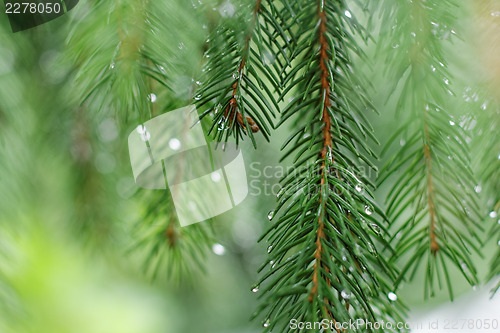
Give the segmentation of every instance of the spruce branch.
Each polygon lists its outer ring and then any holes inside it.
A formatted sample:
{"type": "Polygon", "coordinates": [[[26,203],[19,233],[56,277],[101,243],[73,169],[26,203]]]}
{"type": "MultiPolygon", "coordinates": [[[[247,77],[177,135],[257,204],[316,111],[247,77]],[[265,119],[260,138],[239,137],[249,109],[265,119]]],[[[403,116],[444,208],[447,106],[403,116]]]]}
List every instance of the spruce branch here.
{"type": "Polygon", "coordinates": [[[197,106],[201,108],[206,105],[206,110],[202,113],[201,118],[211,114],[213,118],[210,132],[218,142],[227,142],[230,136],[234,136],[237,144],[244,134],[248,136],[256,147],[254,133],[261,132],[265,139],[269,140],[274,118],[279,107],[274,96],[279,90],[279,85],[282,69],[287,64],[286,53],[281,44],[288,44],[288,36],[279,20],[287,15],[286,10],[277,8],[276,1],[268,0],[256,0],[251,8],[250,21],[246,20],[248,8],[242,7],[236,15],[236,22],[234,17],[225,20],[217,27],[208,40],[209,47],[205,55],[208,60],[203,70],[204,74],[202,85],[196,94],[197,106]]]}
{"type": "Polygon", "coordinates": [[[482,231],[480,209],[474,189],[476,185],[471,167],[467,135],[461,125],[446,108],[448,102],[454,95],[451,89],[451,78],[444,55],[446,41],[455,35],[453,14],[456,4],[452,1],[428,1],[418,0],[410,2],[385,2],[382,31],[390,35],[390,45],[385,45],[388,55],[389,70],[397,75],[394,88],[399,84],[403,87],[396,106],[397,119],[402,124],[388,142],[382,154],[392,153],[381,173],[379,183],[390,181],[393,185],[387,198],[387,215],[393,224],[395,249],[394,261],[405,261],[397,283],[408,277],[412,279],[422,262],[426,259],[425,296],[434,295],[436,279],[440,286],[444,275],[450,298],[454,299],[449,269],[450,262],[457,268],[472,286],[478,283],[477,272],[471,257],[473,252],[480,254],[478,232],[482,231]],[[395,142],[401,143],[399,148],[395,147],[395,142]]]}
{"type": "MultiPolygon", "coordinates": [[[[490,99],[483,102],[482,96],[478,96],[479,103],[475,103],[476,116],[470,119],[467,127],[472,128],[473,138],[472,144],[475,159],[474,168],[476,174],[480,176],[480,182],[475,189],[481,195],[486,207],[486,219],[487,225],[492,225],[486,229],[489,231],[485,244],[492,242],[498,246],[490,265],[489,280],[500,277],[500,193],[498,189],[500,188],[500,143],[496,137],[498,129],[500,125],[500,107],[497,101],[490,99]]],[[[500,287],[500,281],[492,292],[495,293],[500,287]]]]}
{"type": "MultiPolygon", "coordinates": [[[[360,76],[353,73],[351,54],[363,55],[355,40],[361,38],[366,40],[368,34],[352,15],[344,1],[313,1],[296,1],[293,11],[298,14],[288,23],[297,29],[289,56],[292,66],[284,78],[282,100],[288,92],[293,96],[284,110],[280,124],[293,117],[293,133],[282,146],[285,151],[283,158],[294,154],[293,167],[282,179],[277,208],[268,216],[274,221],[261,238],[269,242],[269,254],[266,262],[261,268],[263,275],[253,288],[254,292],[261,291],[262,304],[254,316],[264,316],[265,331],[298,332],[290,327],[290,320],[295,319],[300,322],[318,322],[325,319],[334,325],[362,318],[372,321],[382,320],[399,321],[405,311],[390,287],[396,276],[395,268],[377,251],[377,246],[390,247],[385,240],[388,235],[383,221],[385,216],[372,199],[371,184],[367,175],[361,171],[364,166],[374,167],[370,159],[376,157],[366,141],[375,141],[364,112],[373,108],[360,84],[360,76]]],[[[374,328],[366,327],[367,331],[372,332],[374,328]]],[[[353,332],[352,328],[341,331],[353,332]]]]}
{"type": "MultiPolygon", "coordinates": [[[[184,27],[190,19],[184,2],[156,2],[144,0],[138,1],[95,1],[88,11],[75,16],[80,17],[68,39],[69,47],[69,55],[77,65],[76,84],[82,91],[81,103],[87,104],[88,109],[103,111],[110,109],[116,113],[120,121],[125,123],[131,118],[135,118],[134,126],[166,111],[183,106],[187,99],[175,78],[186,75],[189,60],[183,49],[190,49],[196,60],[199,53],[190,45],[198,43],[191,38],[185,38],[186,32],[173,33],[172,27],[163,23],[170,22],[173,26],[184,27]],[[184,65],[179,63],[179,57],[183,58],[184,65]],[[97,34],[101,38],[93,38],[97,34]]],[[[133,232],[138,239],[130,249],[145,253],[144,270],[155,277],[165,270],[169,278],[178,278],[188,276],[187,272],[195,268],[204,269],[203,260],[213,241],[212,232],[210,226],[198,224],[184,228],[180,228],[170,191],[150,191],[142,190],[141,200],[144,204],[143,213],[133,232]]],[[[187,131],[191,124],[183,124],[187,131]]],[[[192,89],[186,89],[188,94],[192,94],[192,89]]],[[[124,126],[127,130],[131,126],[124,126]]]]}
{"type": "Polygon", "coordinates": [[[79,7],[73,16],[74,26],[67,39],[68,49],[67,55],[76,66],[77,70],[75,76],[76,87],[81,93],[81,103],[91,104],[90,109],[98,111],[110,109],[118,114],[123,123],[131,118],[143,121],[151,118],[151,80],[166,90],[172,90],[172,78],[176,70],[173,65],[178,43],[172,36],[171,29],[161,22],[174,21],[168,14],[174,9],[180,17],[184,13],[183,9],[173,3],[168,5],[146,0],[134,1],[127,0],[123,1],[94,1],[90,7],[79,7]]]}

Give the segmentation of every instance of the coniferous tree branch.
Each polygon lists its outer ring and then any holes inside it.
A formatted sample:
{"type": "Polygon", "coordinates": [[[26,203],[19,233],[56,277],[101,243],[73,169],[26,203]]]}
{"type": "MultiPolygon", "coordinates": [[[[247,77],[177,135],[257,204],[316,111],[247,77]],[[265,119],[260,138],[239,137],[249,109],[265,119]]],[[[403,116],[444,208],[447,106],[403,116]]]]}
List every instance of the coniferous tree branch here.
{"type": "MultiPolygon", "coordinates": [[[[86,13],[77,12],[74,16],[77,21],[73,30],[68,39],[69,47],[69,55],[76,64],[77,71],[75,80],[78,88],[82,91],[81,103],[86,105],[87,109],[105,112],[111,109],[123,124],[133,119],[133,127],[164,112],[184,106],[182,102],[192,98],[192,89],[185,89],[186,84],[175,80],[186,75],[190,55],[197,61],[199,52],[191,44],[197,45],[198,41],[185,37],[194,31],[194,26],[185,26],[191,21],[187,11],[185,2],[159,2],[143,0],[139,1],[126,1],[95,1],[86,13]],[[181,30],[174,32],[172,26],[183,27],[188,31],[181,30]],[[169,21],[173,26],[163,24],[169,21]]],[[[180,227],[175,212],[175,208],[169,191],[145,191],[139,191],[144,205],[144,211],[135,229],[136,240],[131,248],[145,253],[145,270],[155,277],[163,270],[171,277],[179,278],[194,267],[203,269],[203,261],[213,240],[210,227],[204,224],[198,224],[184,228],[180,227]]],[[[123,135],[129,135],[126,131],[132,129],[127,125],[121,126],[123,135]]],[[[191,80],[187,86],[193,86],[191,80]]]]}
{"type": "MultiPolygon", "coordinates": [[[[477,116],[470,120],[469,127],[473,128],[474,138],[473,144],[476,159],[475,168],[476,172],[480,177],[481,181],[475,189],[477,193],[481,193],[486,204],[486,220],[492,227],[487,227],[488,233],[487,242],[493,241],[498,247],[491,262],[488,278],[492,279],[500,277],[500,191],[498,190],[500,187],[500,143],[496,138],[498,129],[500,125],[500,108],[498,103],[493,100],[477,103],[476,107],[477,111],[477,116]]],[[[500,281],[493,291],[496,292],[500,287],[500,281]]]]}
{"type": "Polygon", "coordinates": [[[249,23],[246,18],[248,8],[242,6],[236,14],[236,19],[232,17],[224,19],[221,25],[217,27],[208,40],[209,47],[206,54],[208,60],[203,70],[204,74],[203,82],[195,97],[198,107],[208,106],[200,117],[210,115],[214,118],[210,131],[216,141],[222,141],[227,142],[230,136],[234,136],[237,144],[244,134],[249,136],[254,146],[256,145],[254,133],[261,132],[267,141],[274,125],[272,120],[279,108],[274,96],[279,90],[279,85],[282,69],[287,63],[286,52],[280,44],[288,44],[287,28],[280,24],[280,20],[287,16],[287,10],[277,8],[276,1],[268,0],[255,0],[252,6],[249,23]]]}
{"type": "Polygon", "coordinates": [[[434,1],[415,0],[411,2],[385,2],[384,31],[390,35],[390,45],[385,45],[389,56],[387,62],[392,73],[397,75],[392,92],[399,83],[402,87],[401,94],[397,102],[398,121],[402,124],[388,142],[384,150],[393,154],[381,172],[380,183],[390,180],[393,185],[387,199],[387,215],[394,224],[395,262],[404,257],[405,263],[397,283],[408,277],[413,278],[423,260],[427,260],[425,272],[425,295],[434,295],[436,279],[440,285],[443,274],[452,300],[453,296],[449,261],[459,270],[472,286],[478,283],[477,271],[471,258],[472,252],[480,253],[478,232],[482,230],[479,223],[481,219],[474,189],[476,184],[470,165],[470,155],[466,133],[456,119],[446,110],[447,100],[454,95],[450,86],[451,79],[444,53],[446,43],[455,33],[452,27],[454,23],[453,11],[456,5],[452,0],[434,1]],[[399,148],[394,148],[395,141],[401,144],[399,148]]]}
{"type": "MultiPolygon", "coordinates": [[[[293,97],[283,111],[282,123],[294,116],[293,133],[284,144],[284,158],[294,154],[293,167],[281,180],[283,187],[278,196],[278,207],[268,216],[274,221],[261,238],[270,242],[268,259],[261,269],[265,272],[252,291],[262,293],[263,303],[255,315],[263,314],[265,331],[295,332],[308,330],[295,330],[288,324],[292,318],[300,322],[318,322],[325,319],[334,325],[362,318],[372,321],[385,320],[401,321],[402,307],[390,287],[396,275],[394,268],[378,253],[377,246],[390,247],[383,238],[389,236],[383,222],[383,213],[372,199],[371,184],[367,174],[362,172],[364,166],[374,167],[369,158],[376,157],[366,142],[374,139],[364,113],[372,107],[359,82],[359,76],[353,72],[350,52],[363,55],[355,39],[367,38],[367,33],[356,20],[344,1],[297,1],[293,9],[297,15],[291,19],[297,30],[293,37],[295,44],[289,55],[292,66],[283,80],[283,96],[289,92],[293,97]]],[[[366,327],[367,331],[372,332],[374,328],[366,327]]],[[[353,332],[350,328],[341,331],[353,332]]]]}

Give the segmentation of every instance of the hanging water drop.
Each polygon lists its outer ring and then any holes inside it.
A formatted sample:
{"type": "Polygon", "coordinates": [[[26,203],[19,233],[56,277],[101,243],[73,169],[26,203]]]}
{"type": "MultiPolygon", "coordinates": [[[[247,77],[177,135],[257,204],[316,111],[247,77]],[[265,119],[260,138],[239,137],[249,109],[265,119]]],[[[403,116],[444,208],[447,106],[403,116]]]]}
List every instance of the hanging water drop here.
{"type": "Polygon", "coordinates": [[[263,323],[263,327],[267,328],[268,327],[270,326],[270,320],[268,319],[263,323]]]}
{"type": "Polygon", "coordinates": [[[172,150],[176,151],[180,149],[181,145],[181,142],[177,138],[173,138],[169,140],[169,146],[172,150]]]}
{"type": "Polygon", "coordinates": [[[372,215],[373,212],[370,206],[366,205],[368,206],[365,206],[365,214],[370,215],[372,215]]]}
{"type": "Polygon", "coordinates": [[[380,226],[374,223],[371,223],[370,225],[374,231],[375,233],[380,234],[381,230],[380,226]]]}
{"type": "Polygon", "coordinates": [[[267,250],[268,254],[269,253],[272,251],[273,245],[270,245],[267,250]]]}
{"type": "Polygon", "coordinates": [[[274,210],[273,210],[269,212],[268,216],[267,216],[269,220],[272,220],[274,216],[275,212],[274,210]]]}
{"type": "Polygon", "coordinates": [[[492,211],[489,213],[489,217],[492,218],[496,218],[498,215],[496,211],[492,211]]]}
{"type": "Polygon", "coordinates": [[[151,135],[149,131],[146,129],[145,129],[144,133],[139,134],[141,135],[141,140],[145,142],[149,141],[151,139],[151,135]]]}
{"type": "Polygon", "coordinates": [[[215,172],[211,173],[211,178],[213,182],[219,182],[221,180],[221,176],[219,172],[215,172]]]}
{"type": "Polygon", "coordinates": [[[355,186],[355,190],[359,193],[361,193],[363,189],[362,184],[358,184],[355,186]]]}
{"type": "Polygon", "coordinates": [[[352,296],[345,291],[345,290],[342,290],[341,293],[342,298],[347,299],[348,299],[352,296]]]}
{"type": "Polygon", "coordinates": [[[214,243],[212,247],[212,251],[217,255],[221,256],[225,254],[226,250],[224,246],[218,243],[214,243]]]}
{"type": "Polygon", "coordinates": [[[482,191],[482,187],[481,185],[477,185],[474,187],[474,191],[477,193],[480,193],[482,191]]]}
{"type": "Polygon", "coordinates": [[[257,293],[259,290],[260,286],[258,285],[254,286],[253,286],[251,290],[253,293],[257,293]]]}
{"type": "Polygon", "coordinates": [[[157,99],[157,98],[156,94],[152,93],[150,95],[149,93],[148,99],[151,103],[155,103],[157,99]]]}
{"type": "Polygon", "coordinates": [[[398,297],[394,292],[389,292],[388,295],[389,300],[394,301],[395,301],[399,298],[398,297]]]}

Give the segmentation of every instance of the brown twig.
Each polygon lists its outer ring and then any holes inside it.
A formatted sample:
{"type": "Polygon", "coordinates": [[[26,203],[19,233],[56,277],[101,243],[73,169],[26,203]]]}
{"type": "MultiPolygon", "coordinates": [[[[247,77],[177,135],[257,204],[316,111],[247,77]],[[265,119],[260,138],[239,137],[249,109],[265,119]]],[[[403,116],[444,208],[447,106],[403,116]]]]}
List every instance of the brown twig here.
{"type": "MultiPolygon", "coordinates": [[[[321,75],[321,89],[324,97],[322,114],[323,128],[323,147],[320,154],[323,161],[321,168],[321,174],[320,191],[325,185],[325,177],[324,177],[326,165],[325,159],[328,151],[332,146],[332,139],[330,130],[331,126],[331,119],[328,109],[331,105],[330,96],[331,86],[330,88],[329,73],[327,63],[329,61],[328,54],[329,45],[325,35],[327,30],[327,18],[326,14],[321,7],[321,0],[318,0],[318,15],[320,20],[319,33],[319,41],[320,47],[319,56],[321,75]]],[[[319,270],[322,265],[322,254],[323,250],[322,245],[322,241],[325,237],[324,230],[325,226],[321,215],[318,220],[318,226],[316,238],[316,248],[314,256],[315,260],[312,279],[313,285],[308,299],[311,303],[318,291],[318,283],[319,270]]]]}
{"type": "Polygon", "coordinates": [[[427,195],[429,210],[430,220],[430,247],[431,253],[435,256],[439,250],[439,245],[437,241],[435,229],[436,229],[436,213],[434,201],[434,189],[432,177],[432,158],[429,143],[430,140],[428,126],[424,119],[424,132],[425,136],[424,153],[425,162],[427,169],[427,187],[428,195],[427,195]]]}
{"type": "MultiPolygon", "coordinates": [[[[253,30],[257,22],[257,15],[260,9],[261,4],[261,0],[257,0],[253,11],[252,18],[252,24],[248,32],[246,37],[241,59],[238,68],[237,73],[237,77],[232,87],[233,90],[231,99],[230,99],[228,104],[224,111],[224,118],[228,120],[231,125],[233,121],[236,114],[236,121],[246,130],[246,125],[242,114],[238,110],[238,103],[236,97],[240,86],[240,82],[243,70],[246,64],[249,52],[251,39],[253,30]]],[[[252,118],[246,115],[246,120],[250,128],[253,133],[258,132],[260,128],[252,118]]]]}

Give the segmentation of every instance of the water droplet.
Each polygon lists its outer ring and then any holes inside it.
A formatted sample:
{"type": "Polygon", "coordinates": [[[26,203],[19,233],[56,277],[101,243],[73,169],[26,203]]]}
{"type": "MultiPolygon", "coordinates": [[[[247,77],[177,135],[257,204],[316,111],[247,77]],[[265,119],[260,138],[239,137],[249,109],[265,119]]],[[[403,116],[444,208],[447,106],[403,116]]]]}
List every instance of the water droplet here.
{"type": "Polygon", "coordinates": [[[257,293],[259,290],[260,286],[256,285],[258,286],[253,286],[251,290],[253,293],[257,293]]]}
{"type": "Polygon", "coordinates": [[[496,211],[492,211],[489,213],[489,217],[492,218],[496,218],[498,215],[496,211]]]}
{"type": "Polygon", "coordinates": [[[267,328],[268,327],[270,326],[270,320],[268,319],[263,323],[263,327],[267,328]]]}
{"type": "Polygon", "coordinates": [[[400,146],[404,146],[406,144],[406,140],[402,138],[400,140],[400,146]]]}
{"type": "Polygon", "coordinates": [[[359,193],[361,193],[363,189],[362,184],[358,184],[355,186],[355,190],[359,193]]]}
{"type": "Polygon", "coordinates": [[[451,120],[450,119],[449,124],[452,126],[456,125],[455,124],[455,122],[451,120]]]}
{"type": "Polygon", "coordinates": [[[184,43],[180,42],[182,43],[179,43],[178,48],[182,50],[184,47],[184,43]]]}
{"type": "Polygon", "coordinates": [[[180,149],[181,145],[181,141],[176,138],[173,138],[169,140],[169,146],[171,149],[176,151],[180,149]]]}
{"type": "Polygon", "coordinates": [[[365,206],[365,213],[368,215],[372,215],[373,211],[372,211],[371,207],[367,206],[365,206]]]}
{"type": "Polygon", "coordinates": [[[477,291],[478,287],[475,285],[473,285],[472,288],[473,291],[477,291]]]}
{"type": "Polygon", "coordinates": [[[376,250],[373,244],[369,242],[367,244],[369,252],[373,254],[377,254],[376,250]]]}
{"type": "Polygon", "coordinates": [[[273,245],[270,245],[267,250],[268,254],[269,253],[272,251],[273,245]]]}
{"type": "Polygon", "coordinates": [[[432,27],[431,31],[436,38],[439,39],[443,40],[448,39],[451,33],[451,31],[446,25],[442,25],[431,21],[432,27]]]}
{"type": "Polygon", "coordinates": [[[151,135],[149,131],[146,128],[144,132],[140,134],[141,136],[141,140],[145,142],[149,141],[151,139],[151,135]]]}
{"type": "Polygon", "coordinates": [[[496,12],[491,12],[491,16],[496,17],[500,17],[500,11],[494,11],[496,12]]]}
{"type": "Polygon", "coordinates": [[[224,246],[218,243],[214,243],[212,247],[212,251],[217,255],[221,256],[225,254],[226,250],[224,246]]]}
{"type": "Polygon", "coordinates": [[[148,99],[151,103],[155,103],[157,99],[157,98],[156,94],[152,93],[150,95],[149,93],[148,99]]]}
{"type": "Polygon", "coordinates": [[[370,225],[373,230],[378,234],[380,234],[381,230],[380,226],[374,223],[371,223],[370,225]]]}
{"type": "Polygon", "coordinates": [[[474,187],[474,191],[477,193],[480,193],[482,191],[482,187],[481,185],[477,185],[474,187]]]}
{"type": "Polygon", "coordinates": [[[345,291],[343,290],[342,289],[341,294],[342,298],[347,299],[348,299],[352,296],[345,291]]]}
{"type": "Polygon", "coordinates": [[[221,180],[221,176],[219,172],[215,172],[211,173],[211,178],[213,182],[219,182],[221,180]]]}
{"type": "Polygon", "coordinates": [[[274,210],[273,210],[269,212],[268,216],[267,216],[269,220],[272,220],[274,216],[275,212],[274,210]]]}
{"type": "Polygon", "coordinates": [[[398,297],[394,292],[389,292],[388,295],[389,300],[394,301],[395,301],[399,298],[398,297]]]}
{"type": "Polygon", "coordinates": [[[497,244],[500,246],[500,239],[497,244]]]}
{"type": "Polygon", "coordinates": [[[435,72],[436,70],[436,68],[432,65],[430,66],[432,71],[435,72]]]}
{"type": "Polygon", "coordinates": [[[110,68],[113,69],[115,68],[115,63],[114,62],[110,64],[110,68]]]}
{"type": "Polygon", "coordinates": [[[414,37],[416,37],[416,33],[415,32],[411,32],[411,36],[414,37]]]}
{"type": "Polygon", "coordinates": [[[394,44],[393,43],[392,48],[397,49],[395,48],[399,48],[400,45],[398,44],[394,44]]]}
{"type": "Polygon", "coordinates": [[[197,95],[193,98],[196,100],[199,100],[203,97],[201,95],[197,95]]]}
{"type": "Polygon", "coordinates": [[[142,134],[146,132],[146,129],[144,125],[138,125],[136,129],[136,131],[140,134],[142,134]]]}
{"type": "Polygon", "coordinates": [[[345,13],[344,13],[347,18],[352,18],[352,15],[349,10],[346,10],[345,13]]]}

